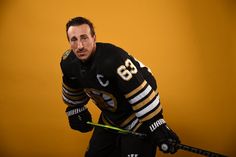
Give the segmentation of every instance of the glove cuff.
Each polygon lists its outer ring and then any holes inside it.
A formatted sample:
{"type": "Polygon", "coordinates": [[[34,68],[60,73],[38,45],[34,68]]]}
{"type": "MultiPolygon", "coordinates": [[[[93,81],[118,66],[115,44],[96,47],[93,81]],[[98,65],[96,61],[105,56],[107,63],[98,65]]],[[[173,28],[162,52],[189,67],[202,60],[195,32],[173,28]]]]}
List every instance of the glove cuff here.
{"type": "Polygon", "coordinates": [[[149,127],[150,131],[153,132],[159,127],[164,124],[166,124],[165,120],[161,118],[162,119],[159,119],[150,124],[149,127]]]}
{"type": "Polygon", "coordinates": [[[72,116],[76,114],[78,114],[88,109],[87,108],[86,106],[82,106],[84,107],[75,108],[70,110],[66,110],[66,113],[68,117],[72,116]]]}

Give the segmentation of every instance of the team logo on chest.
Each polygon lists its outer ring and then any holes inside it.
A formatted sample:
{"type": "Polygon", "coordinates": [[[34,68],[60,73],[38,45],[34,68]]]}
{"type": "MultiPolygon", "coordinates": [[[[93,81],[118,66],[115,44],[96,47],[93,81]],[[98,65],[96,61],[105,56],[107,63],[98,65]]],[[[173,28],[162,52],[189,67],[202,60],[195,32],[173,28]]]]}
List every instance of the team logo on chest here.
{"type": "Polygon", "coordinates": [[[109,85],[109,80],[106,80],[103,75],[99,74],[97,74],[96,78],[97,76],[97,79],[101,85],[101,86],[105,87],[109,85]]]}
{"type": "Polygon", "coordinates": [[[92,98],[93,102],[102,110],[107,110],[113,112],[115,112],[117,108],[117,101],[115,97],[110,93],[91,88],[86,88],[84,89],[87,95],[91,98],[92,98]]]}

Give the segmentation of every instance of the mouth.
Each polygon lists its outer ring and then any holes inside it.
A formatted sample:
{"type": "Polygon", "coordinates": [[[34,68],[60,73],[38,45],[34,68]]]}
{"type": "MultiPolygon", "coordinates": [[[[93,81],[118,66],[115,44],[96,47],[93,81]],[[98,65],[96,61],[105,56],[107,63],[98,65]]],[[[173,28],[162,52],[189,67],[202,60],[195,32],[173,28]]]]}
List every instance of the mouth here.
{"type": "Polygon", "coordinates": [[[86,53],[86,50],[84,49],[83,50],[79,50],[75,52],[78,54],[81,54],[86,53]]]}
{"type": "Polygon", "coordinates": [[[88,51],[85,50],[81,50],[83,51],[76,51],[77,56],[80,57],[86,56],[86,52],[88,51]]]}

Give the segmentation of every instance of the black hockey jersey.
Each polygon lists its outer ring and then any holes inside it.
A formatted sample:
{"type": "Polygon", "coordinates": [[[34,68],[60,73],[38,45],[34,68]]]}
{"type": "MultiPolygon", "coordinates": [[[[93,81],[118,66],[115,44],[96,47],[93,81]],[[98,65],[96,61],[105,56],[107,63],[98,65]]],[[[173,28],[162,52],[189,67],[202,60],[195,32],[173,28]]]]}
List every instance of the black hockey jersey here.
{"type": "Polygon", "coordinates": [[[157,89],[156,82],[149,69],[122,49],[111,44],[105,43],[96,43],[96,51],[92,57],[86,62],[81,62],[71,50],[66,51],[63,56],[61,62],[61,67],[63,74],[62,96],[65,103],[70,106],[82,106],[86,105],[90,98],[101,110],[102,118],[105,124],[121,127],[121,128],[135,131],[140,126],[143,121],[146,121],[152,118],[159,113],[160,115],[162,109],[157,89]]]}

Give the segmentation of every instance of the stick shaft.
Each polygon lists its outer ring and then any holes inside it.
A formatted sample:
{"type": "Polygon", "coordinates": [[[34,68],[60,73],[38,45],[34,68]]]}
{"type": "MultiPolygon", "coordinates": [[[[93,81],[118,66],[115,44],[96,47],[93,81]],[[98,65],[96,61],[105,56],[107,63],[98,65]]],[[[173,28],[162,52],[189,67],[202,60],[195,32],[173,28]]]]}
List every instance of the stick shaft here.
{"type": "Polygon", "coordinates": [[[109,130],[117,131],[119,133],[124,134],[128,134],[140,137],[143,137],[147,135],[145,134],[139,133],[127,130],[126,130],[112,126],[100,124],[95,123],[91,122],[88,122],[86,123],[92,125],[96,127],[101,127],[105,129],[111,129],[109,130]]]}
{"type": "MultiPolygon", "coordinates": [[[[217,153],[202,149],[194,147],[188,145],[175,143],[170,141],[171,144],[179,149],[180,149],[191,152],[197,154],[198,154],[209,157],[226,157],[228,156],[222,155],[217,153]]],[[[110,129],[115,131],[119,131],[117,132],[123,134],[128,134],[133,135],[139,137],[144,137],[148,135],[140,133],[139,133],[127,130],[126,130],[112,126],[100,124],[94,123],[92,122],[88,122],[86,123],[92,125],[96,127],[101,127],[105,129],[110,129]]]]}
{"type": "Polygon", "coordinates": [[[217,153],[202,149],[194,147],[188,145],[182,144],[173,143],[173,145],[174,145],[179,149],[180,149],[194,153],[209,157],[225,157],[227,156],[223,155],[217,153]]]}

